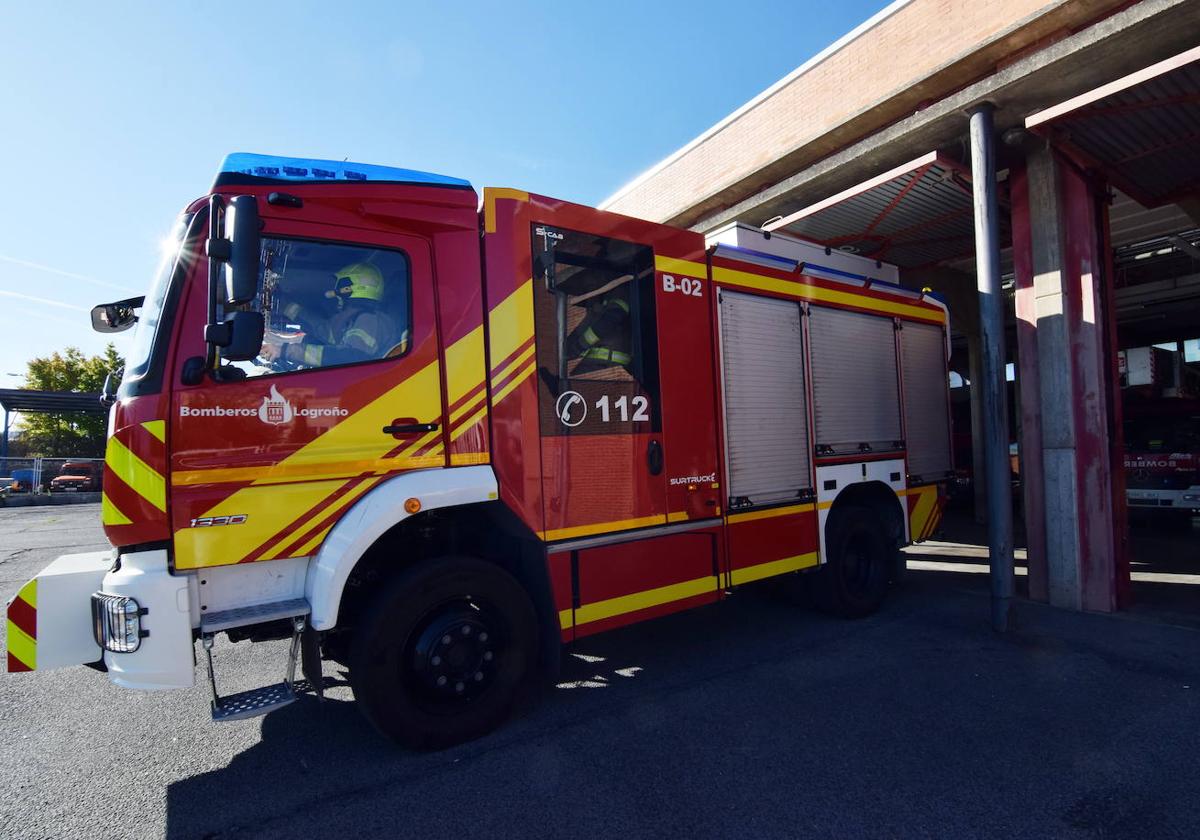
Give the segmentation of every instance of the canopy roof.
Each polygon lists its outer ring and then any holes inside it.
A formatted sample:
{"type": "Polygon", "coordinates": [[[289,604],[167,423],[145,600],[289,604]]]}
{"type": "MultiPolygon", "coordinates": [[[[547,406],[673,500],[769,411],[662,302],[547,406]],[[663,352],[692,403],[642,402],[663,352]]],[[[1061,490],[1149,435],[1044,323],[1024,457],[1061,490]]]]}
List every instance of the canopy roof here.
{"type": "Polygon", "coordinates": [[[108,410],[100,403],[101,394],[97,392],[62,392],[20,389],[0,389],[0,408],[7,412],[18,411],[28,413],[54,413],[81,412],[103,414],[108,410]]]}
{"type": "MultiPolygon", "coordinates": [[[[764,230],[779,230],[832,247],[908,268],[924,267],[968,257],[975,248],[971,177],[965,166],[935,150],[918,158],[803,209],[765,224],[764,230]]],[[[1008,241],[1008,213],[1001,213],[1002,242],[1008,241]]]]}
{"type": "Polygon", "coordinates": [[[1052,140],[1055,145],[1071,154],[1081,165],[1102,171],[1111,183],[1148,207],[1156,207],[1200,194],[1200,156],[1194,152],[1200,141],[1200,47],[1196,47],[1029,116],[1025,121],[1025,127],[1052,140]]]}

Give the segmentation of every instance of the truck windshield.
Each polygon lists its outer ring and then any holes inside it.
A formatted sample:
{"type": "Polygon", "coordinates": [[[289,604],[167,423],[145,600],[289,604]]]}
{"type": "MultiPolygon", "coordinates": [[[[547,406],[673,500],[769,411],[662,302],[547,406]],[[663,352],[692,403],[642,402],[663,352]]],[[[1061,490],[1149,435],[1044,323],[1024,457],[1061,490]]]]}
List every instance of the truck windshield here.
{"type": "Polygon", "coordinates": [[[1127,421],[1124,428],[1126,449],[1132,451],[1161,452],[1200,452],[1200,417],[1176,417],[1174,418],[1149,418],[1127,421]]]}
{"type": "Polygon", "coordinates": [[[144,375],[149,367],[158,327],[162,317],[164,304],[175,264],[179,255],[185,233],[194,214],[182,214],[176,221],[167,240],[168,244],[163,248],[163,255],[139,313],[132,343],[127,356],[124,377],[127,380],[144,375]]]}

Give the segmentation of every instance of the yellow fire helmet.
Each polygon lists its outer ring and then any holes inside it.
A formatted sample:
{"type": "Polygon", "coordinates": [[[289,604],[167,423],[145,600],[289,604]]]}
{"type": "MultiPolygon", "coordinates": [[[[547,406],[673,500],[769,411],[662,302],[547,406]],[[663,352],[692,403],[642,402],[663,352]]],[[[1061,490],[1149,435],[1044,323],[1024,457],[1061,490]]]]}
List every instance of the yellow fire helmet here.
{"type": "Polygon", "coordinates": [[[366,263],[356,263],[345,266],[336,273],[334,291],[335,295],[340,298],[361,299],[381,301],[384,291],[384,279],[378,268],[366,263]]]}

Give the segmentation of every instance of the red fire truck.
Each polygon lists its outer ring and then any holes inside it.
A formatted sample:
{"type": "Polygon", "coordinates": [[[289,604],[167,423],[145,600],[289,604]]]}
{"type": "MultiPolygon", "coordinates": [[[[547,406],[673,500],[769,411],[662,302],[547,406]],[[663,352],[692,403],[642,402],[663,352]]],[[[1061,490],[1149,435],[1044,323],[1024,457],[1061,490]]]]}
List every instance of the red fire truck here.
{"type": "Polygon", "coordinates": [[[103,487],[102,520],[113,551],[61,557],[18,591],[7,612],[10,672],[92,663],[119,685],[143,690],[193,686],[196,640],[204,651],[217,721],[262,714],[321,686],[322,657],[347,665],[357,703],[380,731],[408,745],[436,746],[476,737],[502,722],[521,684],[558,663],[561,645],[590,634],[722,599],[752,580],[807,585],[826,608],[851,618],[875,611],[901,567],[897,549],[936,528],[951,463],[946,369],[948,314],[941,302],[886,281],[889,267],[743,227],[710,244],[699,234],[510,189],[475,191],[466,181],[389,167],[239,154],[227,157],[209,195],[189,205],[177,227],[178,246],[145,297],[95,307],[92,322],[102,332],[137,326],[123,379],[113,401],[103,487]],[[283,683],[221,697],[212,640],[222,632],[237,640],[291,639],[283,683]]]}

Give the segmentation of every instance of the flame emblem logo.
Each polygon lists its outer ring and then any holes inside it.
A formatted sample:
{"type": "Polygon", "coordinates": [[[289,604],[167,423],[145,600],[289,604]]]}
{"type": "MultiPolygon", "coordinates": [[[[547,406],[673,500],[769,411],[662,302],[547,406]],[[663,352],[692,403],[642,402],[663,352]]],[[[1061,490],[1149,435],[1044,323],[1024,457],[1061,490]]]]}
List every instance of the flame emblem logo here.
{"type": "Polygon", "coordinates": [[[263,422],[272,425],[280,425],[291,421],[295,415],[291,405],[278,391],[276,387],[272,384],[269,396],[264,398],[258,412],[259,419],[263,422]]]}

